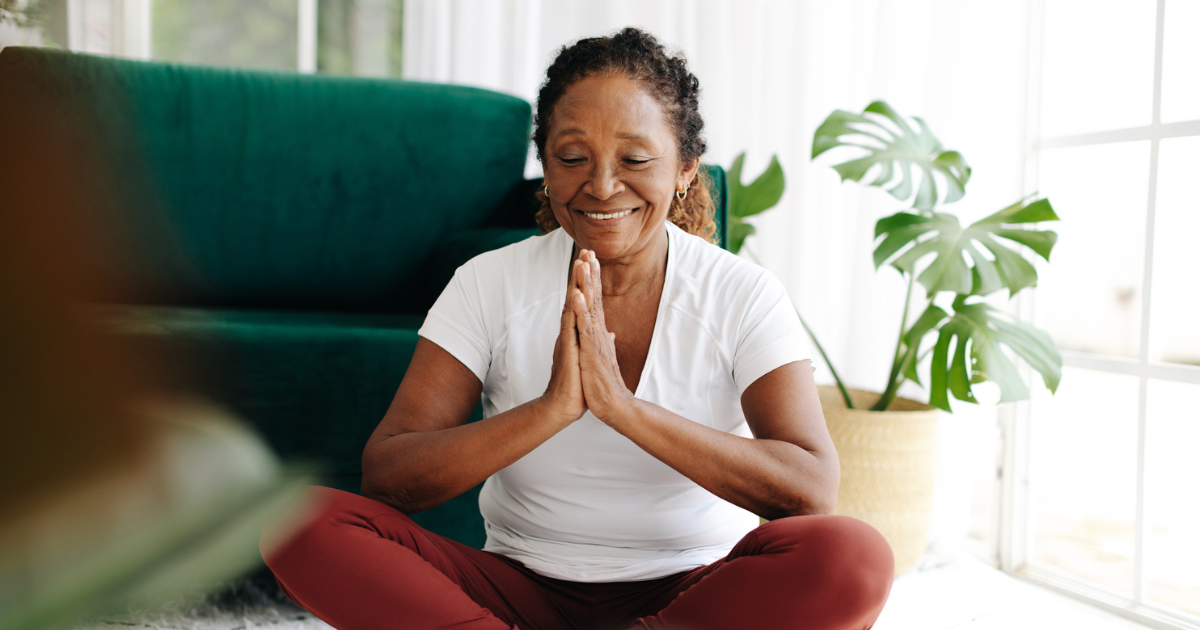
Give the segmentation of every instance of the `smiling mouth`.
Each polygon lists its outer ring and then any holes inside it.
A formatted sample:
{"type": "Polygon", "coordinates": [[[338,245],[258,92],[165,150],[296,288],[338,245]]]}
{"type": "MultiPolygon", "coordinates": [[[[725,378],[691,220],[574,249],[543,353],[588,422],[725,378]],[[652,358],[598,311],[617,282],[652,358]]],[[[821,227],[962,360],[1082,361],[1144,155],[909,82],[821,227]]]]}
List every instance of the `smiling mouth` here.
{"type": "Polygon", "coordinates": [[[610,213],[595,213],[578,210],[575,211],[589,218],[597,220],[610,220],[622,218],[632,213],[636,209],[629,209],[610,213]]]}

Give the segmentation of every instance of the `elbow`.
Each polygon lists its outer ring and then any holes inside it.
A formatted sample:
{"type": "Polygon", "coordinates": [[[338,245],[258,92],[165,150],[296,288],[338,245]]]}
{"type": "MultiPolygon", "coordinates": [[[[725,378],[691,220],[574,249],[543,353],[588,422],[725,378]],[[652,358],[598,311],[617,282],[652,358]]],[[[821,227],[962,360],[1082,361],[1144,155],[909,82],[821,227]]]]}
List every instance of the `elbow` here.
{"type": "Polygon", "coordinates": [[[831,491],[825,491],[811,497],[807,503],[802,509],[801,515],[830,515],[835,513],[837,501],[836,487],[831,491]]]}
{"type": "Polygon", "coordinates": [[[360,484],[360,494],[365,497],[395,508],[408,516],[422,510],[414,503],[407,488],[402,484],[398,484],[391,478],[395,476],[395,469],[389,475],[382,463],[383,455],[376,452],[375,444],[369,443],[364,450],[361,462],[362,474],[360,484]]]}
{"type": "Polygon", "coordinates": [[[840,464],[836,451],[831,451],[831,455],[825,460],[825,474],[819,491],[815,493],[811,506],[812,514],[834,514],[837,506],[838,493],[840,485],[840,464]]]}
{"type": "Polygon", "coordinates": [[[388,487],[380,483],[377,479],[370,476],[364,471],[360,487],[360,494],[365,497],[379,502],[394,508],[406,515],[410,515],[423,510],[420,506],[415,505],[405,488],[388,487]]]}
{"type": "Polygon", "coordinates": [[[825,475],[821,486],[811,499],[810,514],[834,514],[837,506],[838,493],[840,484],[840,464],[835,452],[827,463],[825,475]]]}
{"type": "Polygon", "coordinates": [[[794,516],[827,515],[834,514],[836,507],[836,489],[832,492],[825,491],[809,492],[793,498],[784,505],[778,507],[774,510],[776,518],[794,516]]]}
{"type": "Polygon", "coordinates": [[[837,456],[823,458],[822,473],[806,487],[797,490],[781,511],[787,516],[826,515],[834,514],[837,506],[838,491],[840,484],[840,468],[837,456]]]}

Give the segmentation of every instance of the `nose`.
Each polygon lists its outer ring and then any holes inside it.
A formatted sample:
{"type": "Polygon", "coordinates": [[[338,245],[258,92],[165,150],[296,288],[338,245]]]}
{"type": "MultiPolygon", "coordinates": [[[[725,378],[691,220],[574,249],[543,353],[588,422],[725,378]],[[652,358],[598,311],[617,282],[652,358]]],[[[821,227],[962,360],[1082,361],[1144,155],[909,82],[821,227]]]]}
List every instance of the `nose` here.
{"type": "Polygon", "coordinates": [[[624,190],[624,183],[618,178],[615,166],[610,164],[601,164],[597,163],[593,168],[588,181],[585,185],[584,191],[595,198],[602,201],[609,199],[624,190]]]}

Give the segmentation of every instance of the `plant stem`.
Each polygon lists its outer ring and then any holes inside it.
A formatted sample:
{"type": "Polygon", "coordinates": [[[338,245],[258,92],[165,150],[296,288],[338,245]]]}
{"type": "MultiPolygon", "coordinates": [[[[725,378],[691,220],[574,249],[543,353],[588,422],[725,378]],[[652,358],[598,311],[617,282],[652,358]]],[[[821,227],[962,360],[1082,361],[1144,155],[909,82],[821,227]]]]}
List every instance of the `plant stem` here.
{"type": "Polygon", "coordinates": [[[831,374],[835,380],[836,385],[840,392],[846,405],[847,409],[855,409],[847,389],[837,373],[832,363],[814,334],[805,321],[797,308],[796,313],[802,325],[812,341],[818,352],[826,364],[831,374]]]}
{"type": "MultiPolygon", "coordinates": [[[[798,308],[793,305],[801,324],[812,341],[818,352],[830,371],[848,409],[854,409],[854,406],[848,393],[847,389],[837,373],[832,363],[820,343],[811,329],[805,321],[798,308]]],[[[748,244],[744,243],[742,249],[760,266],[764,266],[751,249],[749,249],[748,244]]]]}
{"type": "Polygon", "coordinates": [[[885,411],[894,399],[899,386],[904,381],[903,368],[904,359],[911,353],[911,349],[902,356],[901,351],[906,330],[909,310],[915,278],[915,273],[910,272],[907,287],[899,334],[893,356],[893,362],[885,389],[881,397],[871,409],[875,411],[885,411]]]}
{"type": "Polygon", "coordinates": [[[753,261],[760,266],[765,267],[761,261],[749,246],[749,243],[743,241],[742,250],[749,254],[753,261]]]}

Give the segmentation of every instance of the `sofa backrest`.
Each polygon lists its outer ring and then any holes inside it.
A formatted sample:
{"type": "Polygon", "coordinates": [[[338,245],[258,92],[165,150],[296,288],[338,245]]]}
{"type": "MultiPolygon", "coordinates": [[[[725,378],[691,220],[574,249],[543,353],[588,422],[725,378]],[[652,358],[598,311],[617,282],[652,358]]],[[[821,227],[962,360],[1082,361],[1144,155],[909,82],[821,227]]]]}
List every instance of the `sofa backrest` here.
{"type": "Polygon", "coordinates": [[[128,291],[121,301],[198,306],[343,309],[401,308],[422,312],[427,305],[409,304],[426,260],[445,236],[503,215],[501,204],[522,183],[532,109],[521,99],[475,88],[412,82],[221,69],[112,59],[44,49],[9,47],[0,52],[0,92],[9,103],[0,122],[0,146],[6,124],[65,125],[73,147],[85,153],[107,187],[95,195],[96,206],[80,209],[91,220],[117,224],[112,250],[125,253],[116,281],[128,291]]]}

